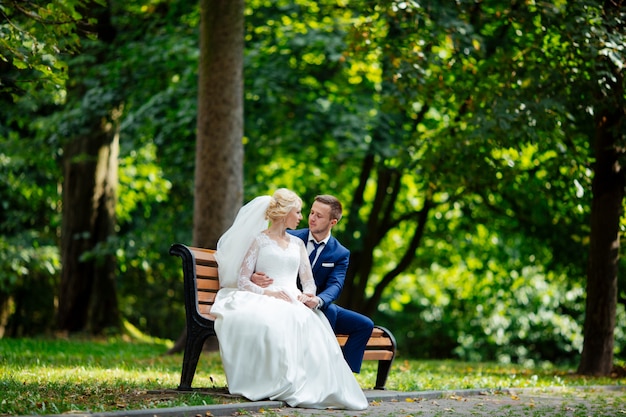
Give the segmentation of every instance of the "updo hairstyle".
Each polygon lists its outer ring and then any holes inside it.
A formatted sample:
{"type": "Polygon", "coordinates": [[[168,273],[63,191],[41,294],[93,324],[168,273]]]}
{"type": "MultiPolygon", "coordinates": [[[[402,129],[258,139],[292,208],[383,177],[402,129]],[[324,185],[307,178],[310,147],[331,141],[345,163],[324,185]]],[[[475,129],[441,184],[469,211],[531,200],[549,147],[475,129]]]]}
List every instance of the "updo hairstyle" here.
{"type": "Polygon", "coordinates": [[[265,218],[271,222],[275,222],[285,217],[292,209],[302,205],[302,200],[297,194],[290,190],[285,188],[281,188],[276,190],[271,199],[265,214],[265,218]]]}

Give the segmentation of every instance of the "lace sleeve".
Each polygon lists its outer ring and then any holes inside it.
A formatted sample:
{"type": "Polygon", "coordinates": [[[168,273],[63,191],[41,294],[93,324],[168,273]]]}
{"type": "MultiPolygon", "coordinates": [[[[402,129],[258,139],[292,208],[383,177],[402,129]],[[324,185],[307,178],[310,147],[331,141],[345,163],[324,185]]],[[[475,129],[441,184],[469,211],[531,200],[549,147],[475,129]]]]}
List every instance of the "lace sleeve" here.
{"type": "Polygon", "coordinates": [[[256,263],[259,253],[260,247],[258,237],[252,243],[245,255],[239,272],[238,283],[238,289],[253,292],[259,294],[263,294],[264,290],[260,287],[252,282],[250,278],[255,271],[256,263]]]}
{"type": "Polygon", "coordinates": [[[297,240],[300,248],[300,259],[299,274],[300,282],[302,286],[302,292],[306,294],[316,294],[316,285],[313,277],[311,265],[308,256],[306,249],[303,242],[298,238],[293,238],[297,240]]]}

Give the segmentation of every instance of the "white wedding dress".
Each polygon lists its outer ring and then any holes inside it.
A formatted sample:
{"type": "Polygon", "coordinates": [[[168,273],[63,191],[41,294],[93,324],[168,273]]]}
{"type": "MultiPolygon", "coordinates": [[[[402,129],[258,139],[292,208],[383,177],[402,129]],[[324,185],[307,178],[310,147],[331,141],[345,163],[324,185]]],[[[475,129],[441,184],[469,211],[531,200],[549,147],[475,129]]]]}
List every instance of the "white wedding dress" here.
{"type": "Polygon", "coordinates": [[[264,233],[259,233],[256,237],[245,256],[238,279],[238,288],[221,288],[210,312],[216,317],[215,328],[219,342],[221,355],[230,393],[241,395],[251,400],[271,399],[283,401],[293,407],[320,408],[337,408],[355,410],[367,409],[367,399],[343,357],[341,349],[327,320],[322,312],[310,309],[297,299],[299,292],[296,281],[299,272],[304,293],[315,293],[315,285],[309,268],[300,265],[310,265],[303,241],[288,234],[290,241],[287,247],[283,248],[264,233]],[[264,272],[274,279],[273,289],[286,291],[292,298],[292,303],[262,294],[263,290],[250,281],[250,277],[255,270],[264,272]]]}

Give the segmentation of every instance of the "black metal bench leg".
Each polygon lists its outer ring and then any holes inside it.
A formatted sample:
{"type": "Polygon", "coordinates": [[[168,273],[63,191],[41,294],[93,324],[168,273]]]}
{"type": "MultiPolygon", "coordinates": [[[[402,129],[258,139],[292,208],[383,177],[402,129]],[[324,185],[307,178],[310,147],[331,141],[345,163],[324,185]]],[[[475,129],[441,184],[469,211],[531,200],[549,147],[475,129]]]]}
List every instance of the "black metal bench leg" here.
{"type": "Polygon", "coordinates": [[[210,334],[206,332],[198,332],[188,328],[188,333],[184,353],[180,384],[177,390],[184,391],[191,391],[193,387],[191,387],[201,352],[202,352],[203,346],[206,339],[210,334]]]}
{"type": "Polygon", "coordinates": [[[378,360],[378,368],[376,380],[376,384],[374,388],[380,390],[385,390],[385,386],[389,371],[391,367],[392,361],[390,360],[378,360]]]}

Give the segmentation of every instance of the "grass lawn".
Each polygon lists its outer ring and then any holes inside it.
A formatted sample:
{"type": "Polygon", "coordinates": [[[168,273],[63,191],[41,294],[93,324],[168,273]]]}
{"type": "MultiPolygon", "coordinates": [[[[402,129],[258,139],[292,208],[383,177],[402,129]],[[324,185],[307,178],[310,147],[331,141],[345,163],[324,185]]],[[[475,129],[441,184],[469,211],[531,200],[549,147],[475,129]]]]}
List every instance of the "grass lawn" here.
{"type": "MultiPolygon", "coordinates": [[[[208,392],[180,393],[171,391],[178,387],[183,354],[165,355],[171,343],[166,341],[129,341],[118,337],[108,340],[54,339],[0,339],[0,416],[10,415],[58,414],[72,412],[95,412],[227,403],[238,401],[225,395],[226,382],[218,352],[206,352],[202,354],[193,384],[194,388],[206,388],[208,392]]],[[[623,385],[625,379],[580,377],[573,374],[574,369],[559,369],[547,366],[535,369],[518,366],[489,363],[467,363],[455,361],[435,361],[413,360],[400,357],[394,362],[386,389],[402,391],[520,388],[533,387],[566,387],[592,385],[623,385]]],[[[369,389],[375,384],[376,362],[364,362],[362,373],[356,376],[362,388],[369,389]]]]}

